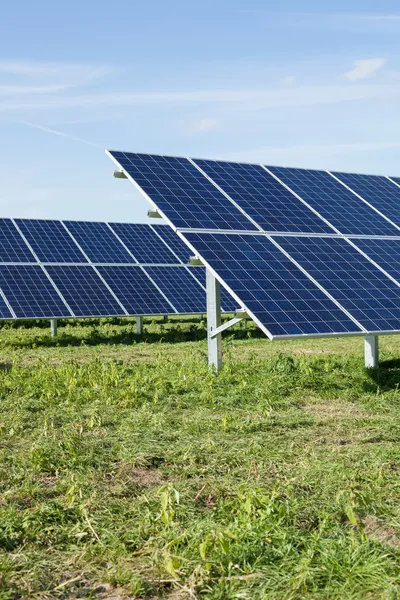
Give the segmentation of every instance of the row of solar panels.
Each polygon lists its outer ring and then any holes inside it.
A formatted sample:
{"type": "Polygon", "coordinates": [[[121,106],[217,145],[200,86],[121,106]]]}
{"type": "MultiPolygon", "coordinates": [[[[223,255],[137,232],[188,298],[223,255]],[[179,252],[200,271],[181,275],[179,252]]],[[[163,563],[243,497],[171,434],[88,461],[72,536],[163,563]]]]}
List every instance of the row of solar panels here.
{"type": "Polygon", "coordinates": [[[177,229],[195,254],[199,256],[270,338],[303,335],[357,334],[371,332],[400,332],[400,180],[368,175],[332,174],[327,172],[266,167],[255,165],[111,152],[111,156],[167,220],[177,229]]]}
{"type": "MultiPolygon", "coordinates": [[[[142,224],[111,224],[86,222],[0,219],[0,319],[13,319],[174,314],[204,313],[206,309],[205,278],[205,268],[187,266],[189,251],[186,245],[167,227],[142,224]]],[[[222,297],[223,311],[230,312],[236,308],[236,303],[226,291],[222,297]]]]}
{"type": "Polygon", "coordinates": [[[280,232],[327,234],[400,236],[400,178],[273,167],[258,165],[119,152],[112,151],[108,154],[134,181],[164,216],[177,228],[221,230],[280,232]]]}

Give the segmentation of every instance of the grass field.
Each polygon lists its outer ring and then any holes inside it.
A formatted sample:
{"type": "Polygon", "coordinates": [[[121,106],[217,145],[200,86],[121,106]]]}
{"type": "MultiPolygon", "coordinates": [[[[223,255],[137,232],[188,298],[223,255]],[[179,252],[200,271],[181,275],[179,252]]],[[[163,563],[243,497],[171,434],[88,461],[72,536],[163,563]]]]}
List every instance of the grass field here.
{"type": "Polygon", "coordinates": [[[189,318],[183,323],[146,321],[144,337],[137,339],[133,322],[83,322],[59,327],[59,338],[52,340],[48,327],[32,324],[29,328],[4,326],[0,330],[0,599],[61,599],[84,598],[118,600],[153,598],[181,599],[395,599],[400,598],[400,373],[400,338],[384,337],[380,339],[382,368],[366,373],[363,364],[363,339],[357,338],[270,343],[248,324],[224,336],[225,367],[218,377],[207,370],[205,324],[189,318]]]}

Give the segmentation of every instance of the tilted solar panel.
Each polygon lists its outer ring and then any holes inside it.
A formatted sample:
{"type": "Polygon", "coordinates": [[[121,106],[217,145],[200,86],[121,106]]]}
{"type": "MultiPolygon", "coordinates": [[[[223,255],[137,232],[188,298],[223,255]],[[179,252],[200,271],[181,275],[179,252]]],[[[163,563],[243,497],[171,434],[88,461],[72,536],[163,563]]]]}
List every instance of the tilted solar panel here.
{"type": "Polygon", "coordinates": [[[131,255],[123,246],[115,235],[111,230],[106,223],[94,222],[68,221],[64,221],[64,223],[87,256],[94,263],[122,263],[131,264],[135,262],[131,255]]]}
{"type": "Polygon", "coordinates": [[[197,314],[206,312],[206,297],[204,291],[199,284],[185,268],[179,267],[165,267],[149,266],[144,269],[160,289],[166,296],[174,298],[174,305],[179,313],[193,313],[197,314]],[[179,293],[175,292],[179,289],[179,293]]]}
{"type": "Polygon", "coordinates": [[[26,243],[11,219],[0,219],[0,262],[35,262],[36,260],[26,243]]]}
{"type": "MultiPolygon", "coordinates": [[[[225,288],[221,285],[220,293],[221,307],[223,312],[234,312],[242,307],[238,303],[225,288]]],[[[203,287],[205,291],[206,288],[206,268],[197,266],[195,267],[190,267],[191,272],[200,283],[203,287]]]]}
{"type": "Polygon", "coordinates": [[[17,318],[25,319],[36,318],[45,318],[70,317],[71,313],[40,266],[38,265],[3,265],[0,265],[0,288],[5,295],[17,318]]]}
{"type": "Polygon", "coordinates": [[[190,163],[188,159],[140,154],[116,152],[109,151],[110,156],[116,160],[156,205],[160,211],[178,227],[183,228],[217,229],[234,230],[247,230],[251,231],[258,229],[227,198],[190,163]]]}
{"type": "Polygon", "coordinates": [[[398,282],[400,283],[400,239],[386,239],[372,238],[370,239],[353,239],[352,243],[362,250],[370,259],[374,261],[391,276],[398,282]]]}
{"type": "Polygon", "coordinates": [[[162,238],[163,240],[180,260],[183,264],[188,265],[191,254],[190,250],[186,244],[177,236],[170,226],[166,225],[154,225],[154,230],[158,236],[162,238]]]}
{"type": "Polygon", "coordinates": [[[153,284],[140,266],[106,266],[97,268],[99,272],[123,305],[129,314],[135,315],[172,314],[176,312],[174,307],[160,292],[153,284]]]}
{"type": "Polygon", "coordinates": [[[242,208],[264,231],[334,233],[333,229],[314,213],[271,175],[259,165],[244,164],[222,161],[201,160],[195,159],[194,162],[242,208]]]}
{"type": "Polygon", "coordinates": [[[328,238],[282,237],[275,239],[283,249],[287,252],[326,290],[368,331],[400,331],[400,287],[395,284],[344,239],[328,238]]]}
{"type": "Polygon", "coordinates": [[[111,227],[133,255],[139,263],[170,264],[177,264],[177,258],[149,225],[144,224],[110,223],[111,227]]]}
{"type": "Polygon", "coordinates": [[[270,336],[304,335],[342,333],[358,333],[362,330],[270,241],[264,236],[258,236],[200,233],[185,233],[186,238],[233,293],[237,296],[239,303],[246,306],[265,333],[270,336]]]}
{"type": "Polygon", "coordinates": [[[351,188],[364,199],[397,225],[399,229],[391,235],[400,235],[400,188],[387,178],[382,176],[341,173],[338,172],[333,174],[351,188]]]}
{"type": "Polygon", "coordinates": [[[287,185],[305,201],[309,204],[343,234],[355,234],[389,236],[398,234],[398,230],[343,185],[326,172],[309,170],[272,167],[267,168],[287,185]]]}
{"type": "Polygon", "coordinates": [[[14,316],[11,312],[2,296],[0,294],[0,318],[3,319],[12,319],[15,317],[14,316]]]}
{"type": "Polygon", "coordinates": [[[40,261],[42,262],[67,263],[87,263],[87,259],[73,240],[60,221],[50,220],[24,219],[16,219],[15,221],[21,231],[27,240],[40,261]]]}
{"type": "Polygon", "coordinates": [[[58,266],[49,266],[45,268],[72,310],[75,316],[79,317],[92,316],[126,316],[126,313],[100,278],[92,266],[79,266],[62,265],[58,266]]]}

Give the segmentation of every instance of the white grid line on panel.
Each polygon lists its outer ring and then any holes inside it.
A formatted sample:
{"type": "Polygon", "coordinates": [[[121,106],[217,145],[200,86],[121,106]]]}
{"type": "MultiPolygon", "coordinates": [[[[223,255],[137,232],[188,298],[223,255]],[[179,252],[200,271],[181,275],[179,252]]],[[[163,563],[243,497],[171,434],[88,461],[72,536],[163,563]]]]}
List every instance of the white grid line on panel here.
{"type": "MultiPolygon", "coordinates": [[[[141,265],[139,265],[142,270],[154,286],[164,298],[167,302],[173,309],[175,312],[175,314],[180,314],[179,312],[173,304],[160,288],[155,282],[153,279],[145,269],[145,267],[141,265]]],[[[150,266],[156,266],[154,265],[147,265],[150,266]]]]}
{"type": "Polygon", "coordinates": [[[386,180],[387,179],[397,187],[400,188],[400,185],[391,178],[392,177],[386,176],[386,180]]]}
{"type": "Polygon", "coordinates": [[[184,264],[180,259],[179,257],[173,250],[165,240],[161,237],[157,231],[157,226],[154,226],[150,224],[151,225],[149,225],[152,230],[157,236],[164,244],[173,255],[179,260],[179,264],[184,264]]]}
{"type": "MultiPolygon", "coordinates": [[[[377,268],[386,276],[391,280],[399,287],[400,287],[400,282],[397,280],[392,276],[382,267],[373,259],[349,239],[348,238],[344,238],[347,243],[348,243],[354,248],[361,254],[371,263],[377,268]]],[[[383,239],[381,238],[366,238],[369,239],[383,239]]]]}
{"type": "Polygon", "coordinates": [[[135,262],[134,264],[138,265],[140,263],[139,262],[134,255],[128,248],[124,242],[121,239],[116,232],[112,229],[111,225],[107,222],[106,223],[106,224],[118,240],[128,253],[134,260],[135,262]]]}

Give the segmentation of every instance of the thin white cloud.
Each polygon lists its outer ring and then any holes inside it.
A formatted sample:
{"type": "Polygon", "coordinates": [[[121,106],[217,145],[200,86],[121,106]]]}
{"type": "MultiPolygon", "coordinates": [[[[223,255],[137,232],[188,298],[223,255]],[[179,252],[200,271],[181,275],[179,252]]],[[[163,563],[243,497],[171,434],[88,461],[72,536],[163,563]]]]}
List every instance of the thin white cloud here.
{"type": "Polygon", "coordinates": [[[375,15],[360,15],[359,19],[363,20],[368,21],[377,21],[396,22],[400,22],[400,14],[377,14],[375,15]]]}
{"type": "Polygon", "coordinates": [[[386,63],[386,58],[374,58],[370,59],[366,59],[354,61],[352,69],[342,76],[351,81],[357,81],[367,79],[375,76],[383,67],[386,63]]]}
{"type": "Polygon", "coordinates": [[[296,80],[296,77],[292,75],[289,75],[282,78],[281,81],[283,85],[289,87],[295,84],[296,80]]]}
{"type": "Polygon", "coordinates": [[[82,138],[74,136],[70,134],[51,128],[43,126],[39,124],[34,123],[25,121],[20,121],[21,124],[34,129],[50,134],[66,138],[82,143],[96,147],[104,148],[104,146],[82,138]]]}
{"type": "Polygon", "coordinates": [[[97,65],[82,63],[48,62],[34,61],[26,61],[4,60],[0,60],[0,74],[6,74],[23,77],[46,79],[57,78],[85,78],[92,79],[104,76],[115,69],[107,65],[97,65]]]}
{"type": "Polygon", "coordinates": [[[204,133],[217,130],[220,126],[220,120],[213,118],[204,118],[199,120],[189,121],[184,123],[184,129],[186,133],[191,134],[204,133]]]}

